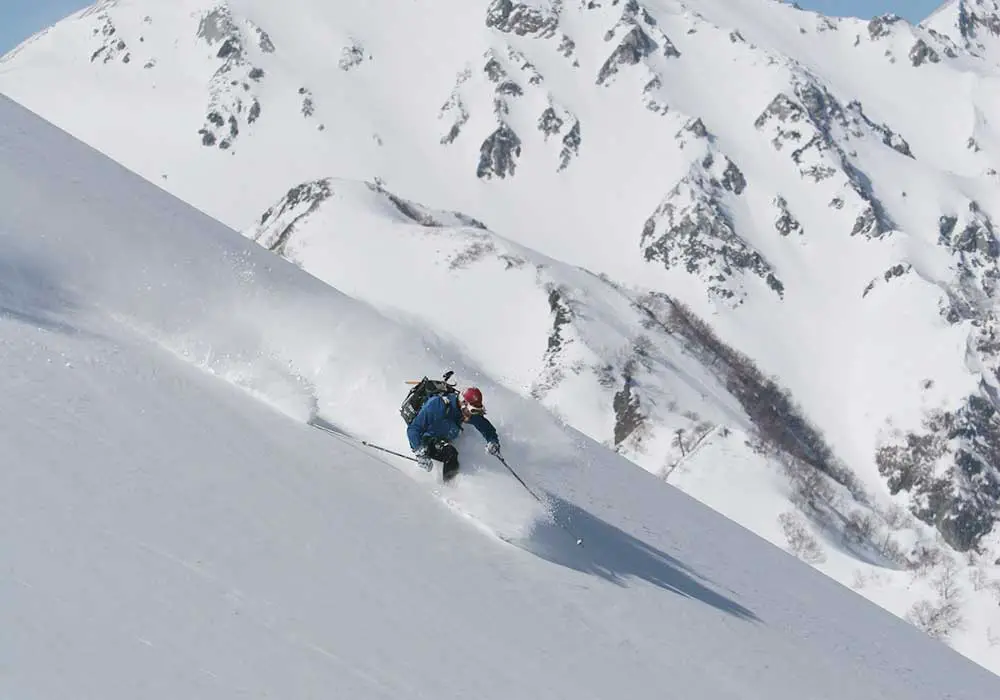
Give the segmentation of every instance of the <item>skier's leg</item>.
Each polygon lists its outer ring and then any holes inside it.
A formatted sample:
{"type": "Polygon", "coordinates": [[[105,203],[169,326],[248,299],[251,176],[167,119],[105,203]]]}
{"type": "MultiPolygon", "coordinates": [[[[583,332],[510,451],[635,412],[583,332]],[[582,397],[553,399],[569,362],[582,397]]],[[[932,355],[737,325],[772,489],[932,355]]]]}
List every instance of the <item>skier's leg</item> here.
{"type": "Polygon", "coordinates": [[[443,462],[443,469],[442,473],[444,481],[448,481],[458,473],[459,469],[458,451],[452,444],[445,443],[438,446],[438,459],[443,462]]]}

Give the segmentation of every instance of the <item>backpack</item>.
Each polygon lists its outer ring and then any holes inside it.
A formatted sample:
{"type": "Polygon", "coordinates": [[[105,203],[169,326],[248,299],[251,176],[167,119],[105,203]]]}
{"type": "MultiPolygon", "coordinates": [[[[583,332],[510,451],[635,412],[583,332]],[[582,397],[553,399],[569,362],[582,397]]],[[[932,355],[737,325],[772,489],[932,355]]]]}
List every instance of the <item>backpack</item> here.
{"type": "Polygon", "coordinates": [[[409,391],[400,408],[400,414],[407,425],[412,422],[426,401],[433,396],[438,395],[459,394],[456,386],[447,382],[454,372],[449,371],[444,374],[444,380],[431,380],[425,376],[420,381],[412,382],[414,386],[409,391]]]}

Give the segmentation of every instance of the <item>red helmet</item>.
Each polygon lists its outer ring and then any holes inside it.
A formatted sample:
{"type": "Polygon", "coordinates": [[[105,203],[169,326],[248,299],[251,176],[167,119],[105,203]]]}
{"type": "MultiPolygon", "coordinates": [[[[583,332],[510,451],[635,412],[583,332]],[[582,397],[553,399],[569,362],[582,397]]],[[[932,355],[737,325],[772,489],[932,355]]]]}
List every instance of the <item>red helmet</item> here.
{"type": "Polygon", "coordinates": [[[477,387],[469,387],[462,393],[462,399],[467,403],[474,408],[481,410],[483,409],[483,398],[482,393],[477,387]]]}

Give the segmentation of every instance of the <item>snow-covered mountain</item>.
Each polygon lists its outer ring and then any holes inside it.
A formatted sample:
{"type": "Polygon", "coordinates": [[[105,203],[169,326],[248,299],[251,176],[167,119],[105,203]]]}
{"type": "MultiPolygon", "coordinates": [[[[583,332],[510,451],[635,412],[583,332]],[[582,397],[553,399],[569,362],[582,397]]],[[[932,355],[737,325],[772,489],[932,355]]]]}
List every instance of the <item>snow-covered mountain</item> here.
{"type": "MultiPolygon", "coordinates": [[[[990,118],[998,103],[997,2],[949,2],[920,27],[889,15],[872,20],[832,19],[771,0],[568,0],[327,3],[199,0],[100,2],[28,42],[0,61],[1,91],[149,180],[399,323],[433,335],[441,367],[467,357],[470,372],[542,405],[562,420],[992,668],[1000,632],[1000,543],[994,529],[1000,498],[1000,428],[996,331],[998,138],[990,118]]],[[[239,344],[223,349],[196,347],[219,363],[247,351],[239,344]]],[[[399,399],[386,388],[384,402],[364,409],[393,416],[399,399]]],[[[506,415],[510,431],[525,419],[506,415]]]]}
{"type": "Polygon", "coordinates": [[[736,697],[977,700],[1000,693],[998,678],[571,428],[563,426],[535,402],[483,379],[490,407],[503,424],[506,456],[555,508],[542,512],[497,462],[461,439],[466,469],[450,490],[451,510],[424,472],[308,426],[305,418],[319,414],[355,435],[398,448],[403,442],[400,420],[377,407],[393,400],[403,379],[446,352],[464,377],[476,364],[458,351],[326,285],[139,178],[10,101],[0,97],[0,336],[5,467],[0,474],[0,544],[4,554],[0,614],[0,696],[15,698],[203,698],[340,696],[354,698],[662,698],[665,691],[711,700],[736,697]],[[517,538],[516,547],[490,536],[494,529],[517,538]],[[580,548],[562,527],[585,539],[580,548]]]}

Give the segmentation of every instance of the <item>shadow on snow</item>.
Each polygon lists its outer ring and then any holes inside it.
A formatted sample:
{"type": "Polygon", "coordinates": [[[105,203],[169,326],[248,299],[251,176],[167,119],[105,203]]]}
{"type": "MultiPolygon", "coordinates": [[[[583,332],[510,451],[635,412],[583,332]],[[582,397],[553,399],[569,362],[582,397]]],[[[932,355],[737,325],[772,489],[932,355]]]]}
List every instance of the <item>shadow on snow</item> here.
{"type": "Polygon", "coordinates": [[[726,613],[748,621],[761,621],[752,611],[709,587],[699,575],[677,559],[636,538],[553,494],[549,493],[544,495],[549,503],[551,519],[540,520],[528,538],[514,542],[517,546],[551,562],[596,576],[621,586],[627,586],[627,578],[638,578],[665,590],[702,602],[726,613]],[[583,546],[576,546],[575,537],[583,538],[583,546]]]}
{"type": "Polygon", "coordinates": [[[61,289],[53,277],[42,267],[17,254],[11,247],[0,256],[0,322],[7,320],[53,332],[72,335],[80,331],[62,318],[76,308],[76,304],[65,290],[61,289]]]}

